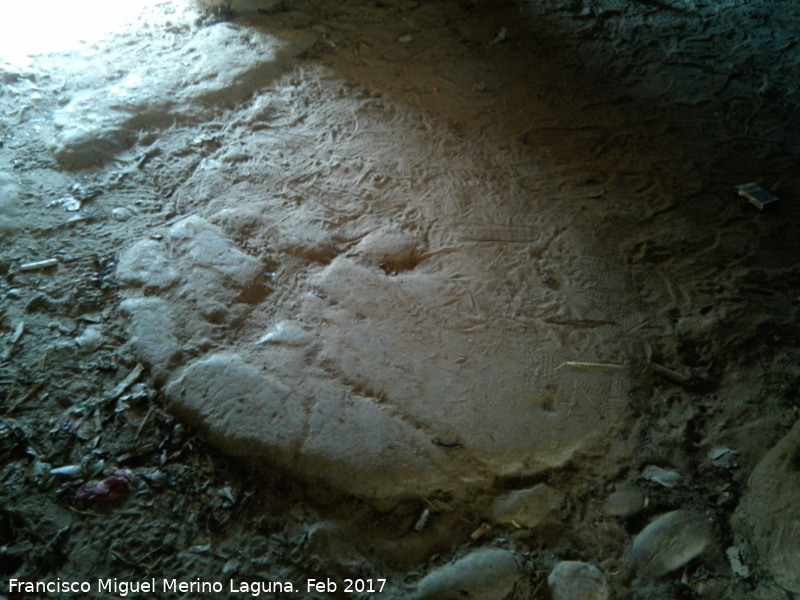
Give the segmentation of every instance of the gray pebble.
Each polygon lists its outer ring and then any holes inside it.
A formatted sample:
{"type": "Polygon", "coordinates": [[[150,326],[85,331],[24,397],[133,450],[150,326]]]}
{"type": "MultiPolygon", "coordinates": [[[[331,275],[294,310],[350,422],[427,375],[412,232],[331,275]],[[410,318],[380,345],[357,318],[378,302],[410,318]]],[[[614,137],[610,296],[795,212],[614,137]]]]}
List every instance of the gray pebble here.
{"type": "Polygon", "coordinates": [[[444,566],[426,576],[419,584],[416,596],[417,600],[502,600],[509,595],[521,576],[521,569],[513,553],[507,550],[487,548],[478,550],[455,562],[444,566]]]}
{"type": "Polygon", "coordinates": [[[633,543],[633,555],[639,566],[641,575],[645,578],[655,579],[676,570],[701,554],[711,541],[711,530],[708,520],[702,515],[688,510],[677,510],[658,517],[636,536],[633,543]]]}
{"type": "Polygon", "coordinates": [[[552,595],[552,600],[607,600],[609,596],[609,590],[606,578],[602,571],[593,565],[587,563],[575,561],[564,561],[557,564],[548,577],[547,581],[552,595]]]}
{"type": "Polygon", "coordinates": [[[603,508],[606,514],[624,519],[632,517],[642,511],[646,506],[646,495],[638,488],[625,487],[615,491],[608,497],[604,503],[603,508]]]}

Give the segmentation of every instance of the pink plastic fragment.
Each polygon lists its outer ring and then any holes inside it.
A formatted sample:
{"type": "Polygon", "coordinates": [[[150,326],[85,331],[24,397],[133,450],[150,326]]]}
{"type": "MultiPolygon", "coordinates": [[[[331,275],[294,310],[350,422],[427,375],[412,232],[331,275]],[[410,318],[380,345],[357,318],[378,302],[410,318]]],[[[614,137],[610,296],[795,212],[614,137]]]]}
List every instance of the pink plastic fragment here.
{"type": "Polygon", "coordinates": [[[75,494],[76,499],[83,500],[106,502],[112,502],[122,497],[127,491],[130,481],[131,472],[128,470],[121,470],[101,481],[90,481],[82,485],[75,494]]]}

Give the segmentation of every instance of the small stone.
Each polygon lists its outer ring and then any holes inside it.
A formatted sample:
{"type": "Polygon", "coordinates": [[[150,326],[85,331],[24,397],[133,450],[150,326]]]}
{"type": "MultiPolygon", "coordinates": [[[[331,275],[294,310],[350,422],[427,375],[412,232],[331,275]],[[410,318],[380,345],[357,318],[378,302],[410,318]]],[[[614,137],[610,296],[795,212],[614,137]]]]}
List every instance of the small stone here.
{"type": "Polygon", "coordinates": [[[751,573],[749,567],[743,562],[740,550],[735,545],[726,549],[726,554],[731,566],[731,570],[736,577],[743,578],[748,578],[751,573]]]}
{"type": "Polygon", "coordinates": [[[564,561],[557,564],[548,577],[547,581],[552,595],[552,600],[607,600],[609,596],[609,588],[605,575],[595,566],[587,563],[575,561],[564,561]]]}
{"type": "Polygon", "coordinates": [[[302,345],[307,343],[312,340],[312,336],[299,322],[288,320],[279,322],[256,342],[257,345],[270,343],[275,344],[302,345]]]}
{"type": "Polygon", "coordinates": [[[681,474],[674,471],[667,470],[654,465],[649,465],[642,470],[642,477],[665,487],[672,488],[680,484],[683,478],[681,474]]]}
{"type": "Polygon", "coordinates": [[[87,327],[82,334],[75,338],[75,343],[84,350],[89,351],[93,351],[100,347],[103,341],[101,329],[97,327],[87,327]]]}
{"type": "Polygon", "coordinates": [[[726,447],[718,447],[711,450],[708,455],[709,460],[715,467],[727,469],[732,469],[738,467],[737,455],[740,454],[736,451],[726,447]]]}
{"type": "Polygon", "coordinates": [[[497,498],[493,505],[492,514],[496,522],[520,527],[533,528],[550,522],[559,521],[566,499],[566,495],[546,484],[539,484],[531,488],[512,492],[497,498]]]}
{"type": "Polygon", "coordinates": [[[409,43],[413,41],[413,36],[409,34],[405,34],[407,35],[400,36],[397,41],[399,42],[397,43],[405,44],[409,43]]]}
{"type": "Polygon", "coordinates": [[[644,493],[639,488],[622,488],[612,493],[606,500],[603,506],[604,511],[608,514],[615,517],[626,519],[634,516],[640,512],[646,507],[647,499],[644,493]]]}
{"type": "Polygon", "coordinates": [[[701,554],[711,541],[711,529],[707,520],[703,515],[688,510],[677,510],[658,517],[636,536],[633,543],[633,556],[639,565],[641,575],[648,579],[655,579],[676,570],[701,554]]]}
{"type": "Polygon", "coordinates": [[[426,576],[419,584],[416,596],[417,600],[503,600],[510,594],[522,575],[521,569],[513,553],[507,550],[487,548],[478,550],[455,562],[444,566],[426,576]]]}

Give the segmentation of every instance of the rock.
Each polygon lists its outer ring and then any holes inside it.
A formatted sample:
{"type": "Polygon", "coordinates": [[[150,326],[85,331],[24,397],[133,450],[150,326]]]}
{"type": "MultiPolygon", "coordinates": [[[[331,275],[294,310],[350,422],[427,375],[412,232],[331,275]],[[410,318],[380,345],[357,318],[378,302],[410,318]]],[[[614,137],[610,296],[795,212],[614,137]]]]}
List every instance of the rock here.
{"type": "Polygon", "coordinates": [[[734,529],[749,539],[758,556],[759,562],[778,586],[793,594],[800,594],[800,504],[800,421],[789,433],[768,452],[754,469],[733,520],[734,529]]]}
{"type": "Polygon", "coordinates": [[[197,216],[191,216],[176,223],[169,231],[166,239],[171,248],[192,270],[193,279],[202,279],[202,283],[223,287],[233,285],[241,289],[254,285],[263,273],[263,266],[259,260],[246,254],[236,247],[223,233],[220,229],[197,216]]]}
{"type": "Polygon", "coordinates": [[[649,465],[642,470],[642,477],[665,487],[672,488],[680,484],[683,478],[681,474],[674,471],[667,470],[654,465],[649,465]]]}
{"type": "Polygon", "coordinates": [[[646,497],[643,491],[637,488],[629,487],[624,487],[612,493],[605,501],[603,507],[604,511],[609,515],[625,519],[632,517],[642,511],[646,506],[646,497]]]}
{"type": "Polygon", "coordinates": [[[541,525],[558,521],[564,508],[566,497],[563,493],[545,484],[539,484],[531,488],[512,492],[497,498],[492,507],[492,515],[495,522],[529,528],[533,528],[541,525]]]}
{"type": "Polygon", "coordinates": [[[739,548],[735,546],[732,546],[726,549],[726,555],[730,564],[732,573],[737,577],[745,579],[751,575],[751,572],[748,566],[744,562],[739,548]]]}
{"type": "Polygon", "coordinates": [[[11,232],[19,227],[19,222],[17,218],[19,215],[20,188],[16,180],[11,174],[0,172],[0,239],[5,234],[11,232]]]}
{"type": "Polygon", "coordinates": [[[162,299],[148,297],[146,298],[133,298],[123,301],[120,306],[121,312],[128,317],[131,336],[131,344],[135,353],[141,362],[150,368],[157,380],[162,380],[172,367],[178,364],[182,356],[181,344],[175,334],[175,325],[171,315],[170,305],[162,299]]]}
{"type": "Polygon", "coordinates": [[[658,517],[636,536],[633,543],[633,556],[639,566],[639,572],[644,578],[655,579],[667,574],[684,565],[701,554],[712,540],[712,533],[708,520],[701,514],[685,510],[677,510],[658,517]]]}
{"type": "Polygon", "coordinates": [[[179,275],[167,253],[166,249],[162,243],[152,240],[142,240],[125,250],[120,256],[117,268],[117,278],[124,284],[134,287],[141,287],[146,290],[157,290],[169,288],[177,282],[179,275]]]}
{"type": "Polygon", "coordinates": [[[486,548],[478,550],[459,560],[443,567],[429,574],[419,583],[416,598],[420,600],[502,600],[509,595],[522,575],[521,569],[513,553],[506,550],[486,548]]]}
{"type": "Polygon", "coordinates": [[[548,577],[547,581],[552,595],[552,600],[607,600],[609,596],[609,588],[604,574],[595,566],[587,563],[574,561],[565,561],[557,564],[548,577]]]}
{"type": "Polygon", "coordinates": [[[313,337],[300,323],[289,320],[285,320],[279,322],[264,335],[256,341],[256,344],[278,344],[303,345],[311,341],[313,337]]]}
{"type": "Polygon", "coordinates": [[[79,336],[75,338],[75,343],[82,349],[90,352],[99,348],[103,341],[102,330],[98,327],[93,327],[89,326],[79,336]]]}
{"type": "Polygon", "coordinates": [[[236,355],[220,353],[195,361],[170,381],[165,388],[165,394],[170,403],[170,408],[184,420],[201,431],[211,444],[234,456],[247,457],[258,456],[288,465],[301,441],[305,423],[305,408],[300,404],[291,402],[289,389],[277,381],[263,374],[236,355]]]}
{"type": "Polygon", "coordinates": [[[726,469],[732,469],[738,467],[738,462],[737,457],[739,452],[727,447],[716,447],[709,451],[708,456],[711,463],[716,467],[726,469]]]}

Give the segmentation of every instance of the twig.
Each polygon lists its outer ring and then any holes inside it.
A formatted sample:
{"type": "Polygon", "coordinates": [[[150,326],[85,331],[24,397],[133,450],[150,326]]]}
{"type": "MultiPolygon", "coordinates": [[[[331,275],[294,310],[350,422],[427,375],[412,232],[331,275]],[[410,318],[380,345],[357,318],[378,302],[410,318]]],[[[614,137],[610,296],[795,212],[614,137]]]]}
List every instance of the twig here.
{"type": "Polygon", "coordinates": [[[140,424],[136,431],[135,438],[139,438],[142,431],[149,418],[154,410],[154,407],[150,407],[140,424]]]}
{"type": "Polygon", "coordinates": [[[584,362],[576,361],[567,361],[555,368],[556,371],[566,366],[575,367],[587,367],[600,368],[623,369],[628,367],[628,365],[607,363],[584,362]]]}
{"type": "Polygon", "coordinates": [[[127,377],[116,386],[104,400],[104,402],[111,402],[117,399],[140,377],[144,370],[144,368],[141,364],[137,364],[135,368],[131,371],[127,377]]]}

